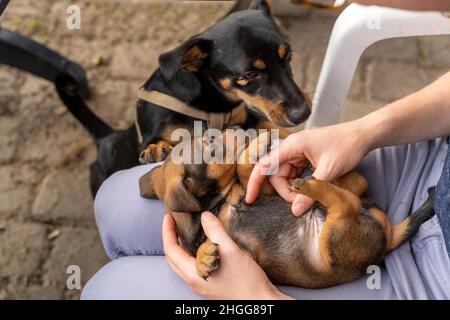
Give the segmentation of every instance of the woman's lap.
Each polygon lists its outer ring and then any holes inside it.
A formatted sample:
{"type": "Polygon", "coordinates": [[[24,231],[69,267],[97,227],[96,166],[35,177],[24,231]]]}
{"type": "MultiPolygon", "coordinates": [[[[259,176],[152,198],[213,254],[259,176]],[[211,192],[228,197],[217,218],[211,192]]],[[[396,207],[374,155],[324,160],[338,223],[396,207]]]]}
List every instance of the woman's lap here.
{"type": "Polygon", "coordinates": [[[94,205],[95,216],[100,235],[107,254],[112,260],[123,256],[140,255],[164,255],[161,232],[161,227],[165,210],[161,201],[146,199],[139,196],[139,178],[153,168],[159,166],[159,164],[150,164],[136,167],[118,172],[113,175],[102,185],[97,194],[94,205]]]}
{"type": "MultiPolygon", "coordinates": [[[[85,286],[81,298],[87,300],[105,300],[109,299],[118,300],[125,299],[148,300],[152,299],[163,300],[196,300],[202,298],[194,294],[190,288],[169,268],[163,256],[127,256],[112,261],[102,268],[85,286]]],[[[366,300],[395,299],[396,296],[387,272],[383,270],[381,274],[381,290],[367,288],[365,277],[353,282],[325,289],[306,289],[291,287],[278,287],[281,291],[297,299],[361,299],[366,300]]]]}
{"type": "MultiPolygon", "coordinates": [[[[192,299],[196,297],[189,289],[166,265],[163,257],[150,255],[163,255],[161,232],[161,224],[164,213],[164,208],[160,201],[139,198],[138,178],[156,165],[146,165],[118,172],[107,180],[99,191],[95,203],[96,219],[105,249],[111,259],[116,259],[100,270],[87,284],[83,293],[83,298],[92,299],[113,298],[140,298],[144,299],[187,298],[192,299]]],[[[450,275],[448,256],[443,256],[445,249],[437,220],[434,218],[425,224],[413,239],[412,244],[407,243],[386,257],[386,270],[382,269],[381,289],[368,289],[366,283],[367,277],[363,277],[358,281],[322,290],[309,290],[297,288],[282,288],[282,290],[295,297],[304,299],[313,298],[341,299],[346,298],[375,299],[391,299],[449,298],[448,279],[436,278],[446,272],[450,275]]],[[[441,158],[445,157],[447,141],[439,140],[414,145],[386,148],[371,153],[362,163],[357,170],[369,179],[369,194],[389,216],[394,223],[402,220],[425,200],[428,187],[436,185],[442,169],[441,158]]]]}

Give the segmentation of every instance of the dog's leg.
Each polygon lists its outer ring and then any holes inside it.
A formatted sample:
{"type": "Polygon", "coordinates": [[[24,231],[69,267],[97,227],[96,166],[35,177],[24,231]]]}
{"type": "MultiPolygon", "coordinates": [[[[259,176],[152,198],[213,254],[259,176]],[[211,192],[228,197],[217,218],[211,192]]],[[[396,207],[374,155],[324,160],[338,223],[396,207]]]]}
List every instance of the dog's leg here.
{"type": "Polygon", "coordinates": [[[361,175],[355,171],[351,171],[345,175],[337,179],[336,179],[334,183],[339,187],[343,189],[347,190],[360,197],[366,192],[368,185],[367,180],[361,175]]]}
{"type": "Polygon", "coordinates": [[[309,197],[325,206],[327,210],[327,221],[330,219],[340,218],[342,216],[346,216],[350,215],[359,216],[361,205],[361,199],[353,193],[347,190],[345,190],[331,183],[319,180],[312,177],[304,179],[299,178],[293,181],[290,187],[291,191],[299,193],[309,197]]]}
{"type": "Polygon", "coordinates": [[[334,234],[340,234],[340,230],[350,227],[353,222],[357,222],[360,214],[361,204],[360,199],[356,195],[333,184],[328,182],[317,180],[311,177],[306,179],[297,179],[290,185],[290,190],[307,196],[322,204],[327,210],[327,216],[320,235],[319,242],[319,249],[321,260],[317,267],[325,271],[330,271],[332,267],[331,249],[329,243],[330,236],[334,234]]]}
{"type": "Polygon", "coordinates": [[[173,145],[168,141],[164,140],[160,140],[155,143],[150,144],[140,153],[139,160],[140,164],[145,164],[159,162],[164,161],[170,153],[173,147],[173,145]]]}
{"type": "Polygon", "coordinates": [[[207,280],[219,267],[219,262],[220,258],[218,250],[218,244],[213,243],[209,240],[200,245],[197,251],[196,258],[196,269],[199,276],[205,280],[207,280]]]}

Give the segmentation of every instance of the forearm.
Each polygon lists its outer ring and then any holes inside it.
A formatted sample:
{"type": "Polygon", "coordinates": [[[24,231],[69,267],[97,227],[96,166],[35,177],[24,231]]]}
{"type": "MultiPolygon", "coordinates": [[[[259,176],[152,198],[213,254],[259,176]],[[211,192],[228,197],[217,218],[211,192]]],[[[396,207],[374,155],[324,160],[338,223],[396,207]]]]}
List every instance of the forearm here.
{"type": "Polygon", "coordinates": [[[443,136],[450,135],[450,71],[435,82],[423,89],[413,94],[388,105],[352,123],[357,128],[361,131],[361,135],[364,140],[368,151],[385,146],[413,143],[443,136]]]}
{"type": "Polygon", "coordinates": [[[375,5],[406,9],[411,10],[427,10],[446,11],[450,11],[450,2],[447,0],[354,0],[353,2],[359,3],[365,5],[375,5]]]}

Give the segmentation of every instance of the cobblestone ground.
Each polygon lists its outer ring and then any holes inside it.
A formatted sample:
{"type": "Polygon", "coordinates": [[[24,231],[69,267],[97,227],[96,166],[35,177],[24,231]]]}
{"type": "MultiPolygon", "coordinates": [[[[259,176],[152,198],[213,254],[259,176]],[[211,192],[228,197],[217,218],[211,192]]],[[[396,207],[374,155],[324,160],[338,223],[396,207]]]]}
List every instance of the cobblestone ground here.
{"type": "MultiPolygon", "coordinates": [[[[80,291],[66,289],[66,268],[70,265],[80,265],[83,285],[107,260],[96,229],[88,180],[88,167],[95,157],[95,149],[86,132],[66,110],[57,97],[52,86],[46,82],[9,67],[0,67],[0,299],[36,298],[73,299],[79,297],[80,291]]],[[[94,96],[89,102],[95,112],[116,128],[126,128],[134,118],[135,92],[156,66],[158,55],[210,25],[227,11],[229,3],[187,4],[138,0],[129,1],[83,0],[75,2],[81,7],[82,19],[81,30],[71,31],[66,28],[66,8],[72,1],[49,1],[16,0],[11,3],[2,17],[2,26],[18,31],[39,41],[80,63],[86,70],[94,96]]],[[[343,115],[343,119],[353,119],[428,84],[450,68],[450,37],[426,37],[384,41],[374,46],[367,51],[358,68],[343,115]]],[[[294,62],[294,70],[299,84],[309,93],[313,93],[336,13],[299,9],[281,12],[278,19],[297,53],[294,62]]]]}

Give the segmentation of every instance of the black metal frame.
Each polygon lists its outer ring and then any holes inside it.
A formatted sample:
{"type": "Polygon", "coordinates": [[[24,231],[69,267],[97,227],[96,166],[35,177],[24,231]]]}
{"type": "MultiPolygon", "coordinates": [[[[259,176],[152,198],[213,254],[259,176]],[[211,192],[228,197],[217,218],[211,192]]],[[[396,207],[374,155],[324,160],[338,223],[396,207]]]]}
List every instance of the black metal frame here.
{"type": "MultiPolygon", "coordinates": [[[[64,76],[69,77],[76,83],[80,95],[84,98],[90,98],[90,92],[85,72],[81,66],[45,46],[34,41],[15,32],[0,27],[0,63],[9,65],[30,73],[54,83],[60,78],[64,76]]],[[[10,1],[8,0],[0,0],[0,17],[10,1]]]]}

